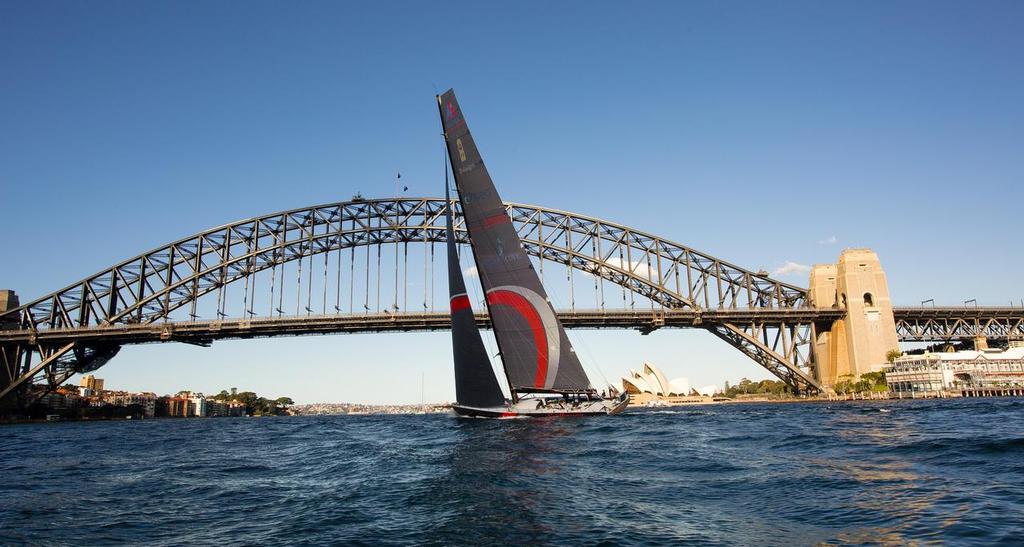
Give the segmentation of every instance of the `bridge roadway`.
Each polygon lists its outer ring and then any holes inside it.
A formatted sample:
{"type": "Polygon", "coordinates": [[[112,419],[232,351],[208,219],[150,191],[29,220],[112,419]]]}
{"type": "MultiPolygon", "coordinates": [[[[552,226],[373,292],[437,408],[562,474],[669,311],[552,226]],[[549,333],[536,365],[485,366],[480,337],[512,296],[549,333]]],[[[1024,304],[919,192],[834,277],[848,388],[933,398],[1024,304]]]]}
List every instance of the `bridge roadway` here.
{"type": "MultiPolygon", "coordinates": [[[[271,317],[202,321],[164,322],[64,329],[0,331],[0,343],[62,344],[74,342],[122,345],[173,341],[194,344],[207,345],[216,340],[325,334],[446,330],[450,328],[450,315],[444,312],[419,313],[370,313],[271,317]]],[[[646,333],[661,328],[699,328],[725,324],[741,325],[760,324],[827,324],[844,317],[844,311],[836,309],[796,308],[792,309],[728,309],[697,312],[690,310],[581,310],[557,312],[561,320],[567,328],[596,329],[636,329],[646,333]]],[[[894,313],[901,342],[937,342],[970,340],[979,335],[992,339],[1024,339],[1024,308],[994,307],[946,307],[942,308],[895,308],[894,313]]],[[[489,316],[477,313],[477,322],[483,328],[490,328],[489,316]]]]}

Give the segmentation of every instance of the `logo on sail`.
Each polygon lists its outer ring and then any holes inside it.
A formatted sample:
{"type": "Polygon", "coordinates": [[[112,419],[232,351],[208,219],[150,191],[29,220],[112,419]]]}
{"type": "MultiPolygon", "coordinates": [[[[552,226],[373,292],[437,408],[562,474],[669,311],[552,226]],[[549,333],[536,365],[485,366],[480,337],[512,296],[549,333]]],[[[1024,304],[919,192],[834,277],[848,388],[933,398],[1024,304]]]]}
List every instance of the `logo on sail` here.
{"type": "Polygon", "coordinates": [[[459,157],[461,162],[466,162],[466,153],[463,146],[461,139],[456,139],[456,143],[459,157]]]}
{"type": "Polygon", "coordinates": [[[492,308],[501,307],[510,308],[527,322],[532,336],[532,343],[536,356],[536,367],[533,387],[551,389],[557,375],[560,357],[560,334],[556,317],[544,298],[535,292],[522,286],[503,285],[495,288],[487,292],[487,300],[492,308]]]}

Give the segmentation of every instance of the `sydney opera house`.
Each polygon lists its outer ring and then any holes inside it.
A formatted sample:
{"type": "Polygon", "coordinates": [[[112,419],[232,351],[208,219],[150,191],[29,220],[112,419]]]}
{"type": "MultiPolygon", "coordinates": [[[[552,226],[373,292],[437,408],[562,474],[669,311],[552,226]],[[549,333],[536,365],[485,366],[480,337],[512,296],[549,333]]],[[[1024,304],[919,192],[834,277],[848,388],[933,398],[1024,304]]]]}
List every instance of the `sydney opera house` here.
{"type": "Polygon", "coordinates": [[[682,404],[705,403],[712,401],[716,386],[709,386],[699,389],[691,387],[687,378],[677,378],[669,381],[661,370],[645,361],[641,371],[631,370],[628,376],[621,378],[622,390],[630,396],[630,405],[641,405],[656,406],[682,404]]]}

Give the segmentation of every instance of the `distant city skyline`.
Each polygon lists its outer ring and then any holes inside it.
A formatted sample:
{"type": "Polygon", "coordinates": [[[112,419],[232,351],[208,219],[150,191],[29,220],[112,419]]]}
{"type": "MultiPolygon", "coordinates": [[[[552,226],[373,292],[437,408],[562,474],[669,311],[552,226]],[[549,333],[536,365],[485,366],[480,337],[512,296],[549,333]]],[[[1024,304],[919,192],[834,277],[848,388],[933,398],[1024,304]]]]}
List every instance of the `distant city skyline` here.
{"type": "MultiPolygon", "coordinates": [[[[584,3],[449,6],[302,3],[129,5],[61,2],[0,7],[0,67],[7,77],[0,89],[0,178],[6,206],[0,284],[30,301],[150,248],[232,220],[318,203],[393,195],[397,170],[410,195],[438,196],[442,193],[441,142],[433,94],[454,86],[503,198],[589,214],[654,233],[803,287],[813,263],[835,262],[843,247],[870,247],[879,253],[895,305],[942,304],[1022,305],[1019,203],[1024,202],[1024,73],[1021,3],[891,3],[743,5],[657,3],[596,10],[584,3]]],[[[97,373],[119,389],[173,393],[181,388],[217,392],[226,385],[304,402],[419,403],[423,386],[427,402],[454,398],[448,333],[403,333],[217,342],[210,348],[171,344],[126,347],[97,373]]],[[[771,377],[764,369],[705,331],[660,330],[644,337],[635,332],[570,331],[595,384],[604,386],[647,360],[697,386],[771,377]]]]}

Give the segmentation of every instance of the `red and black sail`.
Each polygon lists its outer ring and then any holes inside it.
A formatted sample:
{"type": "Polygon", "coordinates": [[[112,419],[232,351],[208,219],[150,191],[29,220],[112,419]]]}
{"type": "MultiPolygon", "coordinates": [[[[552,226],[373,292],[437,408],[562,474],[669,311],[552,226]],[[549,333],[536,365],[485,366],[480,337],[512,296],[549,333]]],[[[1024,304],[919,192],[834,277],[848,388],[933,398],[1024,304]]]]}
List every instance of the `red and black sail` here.
{"type": "Polygon", "coordinates": [[[472,248],[507,376],[514,392],[537,390],[568,391],[592,390],[591,385],[548,299],[542,283],[522,245],[478,151],[453,91],[449,90],[438,98],[441,117],[452,170],[472,248]]]}
{"type": "Polygon", "coordinates": [[[475,407],[492,407],[504,405],[505,400],[493,370],[476,323],[466,288],[457,253],[452,218],[452,206],[446,181],[445,195],[448,205],[446,209],[446,231],[450,304],[452,324],[452,336],[456,391],[456,400],[461,405],[475,407]]]}

